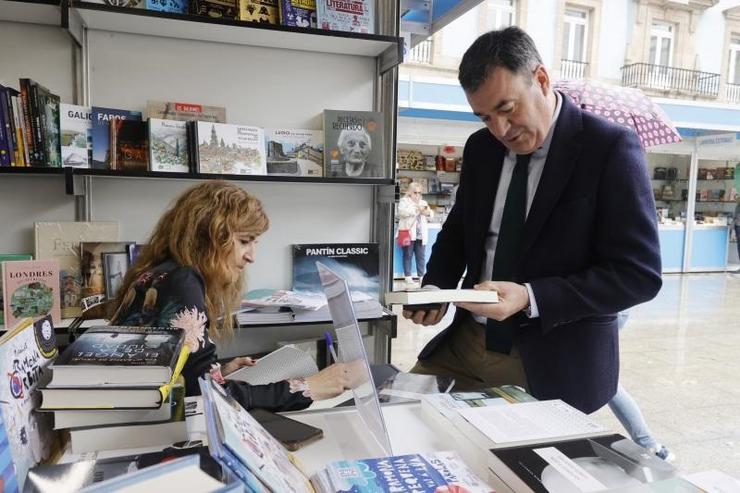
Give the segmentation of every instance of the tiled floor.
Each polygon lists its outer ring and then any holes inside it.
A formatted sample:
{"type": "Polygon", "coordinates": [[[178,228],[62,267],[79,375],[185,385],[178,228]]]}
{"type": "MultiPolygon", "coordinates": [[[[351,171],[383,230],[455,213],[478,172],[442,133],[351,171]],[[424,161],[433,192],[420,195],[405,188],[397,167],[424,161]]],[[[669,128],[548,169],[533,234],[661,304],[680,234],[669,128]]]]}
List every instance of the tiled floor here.
{"type": "MultiPolygon", "coordinates": [[[[632,309],[627,326],[621,333],[621,383],[638,402],[655,437],[677,454],[677,468],[687,473],[716,468],[740,479],[740,274],[665,275],[662,290],[655,300],[632,309]]],[[[451,320],[449,314],[439,327],[429,328],[414,325],[404,320],[399,323],[398,339],[394,341],[392,361],[406,371],[416,362],[416,355],[426,342],[451,320]]],[[[601,422],[619,432],[626,433],[607,407],[594,414],[601,422]]]]}

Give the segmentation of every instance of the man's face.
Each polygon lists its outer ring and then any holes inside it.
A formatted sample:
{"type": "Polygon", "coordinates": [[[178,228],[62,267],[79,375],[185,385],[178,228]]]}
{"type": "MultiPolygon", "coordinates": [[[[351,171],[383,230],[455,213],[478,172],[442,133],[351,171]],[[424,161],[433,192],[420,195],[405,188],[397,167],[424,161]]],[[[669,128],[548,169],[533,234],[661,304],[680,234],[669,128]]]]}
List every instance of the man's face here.
{"type": "Polygon", "coordinates": [[[551,124],[553,108],[548,99],[551,95],[549,77],[544,67],[540,65],[532,72],[531,77],[527,74],[514,73],[503,67],[496,68],[476,91],[465,93],[473,111],[484,123],[490,132],[504,145],[516,154],[528,154],[534,152],[544,142],[551,124]]]}
{"type": "Polygon", "coordinates": [[[356,132],[350,132],[345,137],[340,146],[340,151],[344,160],[354,165],[361,165],[366,161],[371,151],[370,143],[364,133],[356,132]]]}

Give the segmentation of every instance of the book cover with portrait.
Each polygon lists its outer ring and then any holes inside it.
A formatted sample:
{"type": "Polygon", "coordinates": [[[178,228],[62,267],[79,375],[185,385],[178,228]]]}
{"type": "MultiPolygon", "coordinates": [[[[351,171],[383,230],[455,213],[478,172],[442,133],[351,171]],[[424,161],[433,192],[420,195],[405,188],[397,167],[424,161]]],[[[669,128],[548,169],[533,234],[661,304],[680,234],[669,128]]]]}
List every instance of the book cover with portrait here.
{"type": "Polygon", "coordinates": [[[324,138],[324,164],[326,177],[357,178],[384,178],[386,173],[384,158],[384,135],[383,114],[379,112],[359,111],[323,110],[324,138]]]}
{"type": "Polygon", "coordinates": [[[59,271],[59,264],[56,259],[46,260],[8,261],[2,263],[3,279],[3,299],[5,322],[7,328],[13,327],[22,319],[28,317],[36,319],[50,315],[55,323],[61,323],[59,271]]]}
{"type": "Polygon", "coordinates": [[[347,281],[352,292],[360,292],[368,295],[377,300],[380,292],[379,269],[379,243],[334,243],[330,244],[293,244],[293,284],[291,289],[295,291],[324,292],[316,265],[318,260],[347,281]]]}

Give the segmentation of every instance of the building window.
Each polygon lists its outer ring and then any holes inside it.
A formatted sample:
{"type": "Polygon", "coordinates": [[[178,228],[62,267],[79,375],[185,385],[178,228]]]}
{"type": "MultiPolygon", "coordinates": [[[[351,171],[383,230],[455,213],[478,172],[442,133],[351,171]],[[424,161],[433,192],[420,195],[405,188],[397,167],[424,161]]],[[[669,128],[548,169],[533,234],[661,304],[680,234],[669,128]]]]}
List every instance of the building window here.
{"type": "Polygon", "coordinates": [[[651,38],[649,63],[664,66],[672,66],[672,61],[674,38],[674,25],[662,22],[653,22],[651,28],[651,38]]]}
{"type": "Polygon", "coordinates": [[[515,0],[487,0],[487,26],[488,30],[499,30],[511,26],[515,24],[515,0]]]}
{"type": "Polygon", "coordinates": [[[441,54],[448,57],[461,58],[467,49],[475,40],[479,34],[479,18],[480,14],[479,7],[475,7],[462,15],[443,28],[442,32],[442,39],[441,54]]]}
{"type": "Polygon", "coordinates": [[[563,41],[563,59],[568,60],[582,62],[586,62],[586,48],[588,28],[588,11],[574,8],[566,8],[564,18],[563,41]]]}
{"type": "Polygon", "coordinates": [[[740,36],[734,37],[731,39],[730,48],[729,73],[728,82],[732,84],[740,85],[740,36]]]}

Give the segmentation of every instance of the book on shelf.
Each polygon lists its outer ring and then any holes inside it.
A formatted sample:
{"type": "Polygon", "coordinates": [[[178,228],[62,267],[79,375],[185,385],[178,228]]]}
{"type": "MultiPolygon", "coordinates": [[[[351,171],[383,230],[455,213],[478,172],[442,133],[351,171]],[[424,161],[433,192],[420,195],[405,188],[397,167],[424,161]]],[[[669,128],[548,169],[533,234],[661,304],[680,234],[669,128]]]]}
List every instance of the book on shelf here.
{"type": "Polygon", "coordinates": [[[83,283],[80,258],[80,242],[104,242],[117,241],[119,236],[119,222],[97,221],[95,222],[34,222],[35,246],[34,256],[37,260],[48,259],[56,259],[59,263],[60,274],[61,315],[65,318],[71,318],[79,316],[81,312],[80,304],[82,299],[81,289],[83,283]]]}
{"type": "Polygon", "coordinates": [[[29,146],[29,157],[28,166],[34,166],[45,167],[50,166],[47,153],[48,149],[45,142],[44,137],[47,130],[54,130],[44,128],[43,124],[46,123],[46,97],[51,94],[49,90],[32,79],[22,77],[19,81],[21,91],[21,103],[24,120],[25,133],[27,142],[29,146]]]}
{"type": "Polygon", "coordinates": [[[177,102],[169,102],[152,100],[148,100],[146,107],[146,115],[148,119],[170,120],[181,121],[198,121],[207,122],[226,123],[226,107],[204,105],[199,103],[177,102]]]}
{"type": "Polygon", "coordinates": [[[267,175],[264,136],[264,131],[258,127],[197,121],[194,125],[194,139],[195,145],[191,146],[195,152],[193,159],[197,172],[212,174],[267,175]]]}
{"type": "Polygon", "coordinates": [[[317,21],[318,25],[321,29],[372,34],[375,32],[375,21],[374,0],[316,0],[317,12],[317,21]]]}
{"type": "Polygon", "coordinates": [[[146,0],[145,8],[148,10],[152,10],[164,12],[187,14],[188,12],[188,0],[146,0]]]}
{"type": "Polygon", "coordinates": [[[293,311],[288,308],[269,307],[271,308],[247,309],[242,309],[237,312],[237,320],[240,326],[246,325],[267,324],[285,324],[293,322],[295,320],[293,311]]]}
{"type": "Polygon", "coordinates": [[[154,118],[150,117],[148,121],[149,133],[150,170],[155,171],[188,173],[190,169],[187,135],[187,127],[185,121],[154,118]]]}
{"type": "Polygon", "coordinates": [[[280,24],[280,18],[279,13],[278,0],[239,0],[239,20],[260,23],[278,25],[280,24]]]}
{"type": "Polygon", "coordinates": [[[299,129],[265,129],[267,175],[323,177],[324,147],[323,131],[299,129]]]}
{"type": "Polygon", "coordinates": [[[150,327],[100,326],[89,328],[64,350],[53,366],[53,378],[48,386],[61,388],[72,387],[110,387],[126,385],[135,386],[151,386],[156,387],[172,381],[184,341],[184,331],[174,328],[150,327]]]}
{"type": "MultiPolygon", "coordinates": [[[[494,449],[490,451],[490,468],[497,491],[548,493],[576,491],[612,491],[667,480],[676,476],[676,468],[618,433],[607,435],[568,440],[541,442],[534,444],[494,449]]],[[[517,407],[513,404],[505,409],[517,407]]]]}
{"type": "Polygon", "coordinates": [[[436,303],[452,303],[457,302],[480,303],[499,303],[498,292],[489,290],[461,289],[422,289],[424,288],[404,291],[394,291],[385,293],[385,304],[422,305],[436,303]]]}
{"type": "Polygon", "coordinates": [[[129,267],[133,267],[136,263],[138,257],[142,249],[145,245],[141,244],[131,243],[127,245],[128,263],[129,267]]]}
{"type": "Polygon", "coordinates": [[[280,23],[285,26],[309,28],[317,28],[316,7],[316,0],[278,0],[279,6],[280,23]]]}
{"type": "Polygon", "coordinates": [[[168,418],[162,421],[150,422],[121,422],[109,425],[86,426],[70,429],[69,434],[72,454],[80,454],[102,450],[110,450],[131,449],[158,446],[164,444],[170,444],[188,440],[188,434],[185,416],[185,388],[182,382],[173,387],[168,400],[162,403],[162,407],[171,407],[168,418]]]}
{"type": "Polygon", "coordinates": [[[149,171],[149,152],[148,125],[147,121],[116,119],[110,122],[110,169],[122,171],[149,171]]]}
{"type": "Polygon", "coordinates": [[[292,290],[321,293],[323,291],[316,264],[318,260],[342,276],[348,283],[351,291],[365,294],[377,300],[380,291],[379,270],[379,243],[336,243],[334,244],[295,244],[292,249],[293,265],[292,273],[293,279],[292,290]]]}
{"type": "Polygon", "coordinates": [[[306,377],[318,372],[317,364],[308,353],[289,345],[286,345],[258,359],[254,366],[246,366],[228,375],[227,379],[246,382],[251,385],[262,385],[281,381],[293,378],[306,377]]]}
{"type": "Polygon", "coordinates": [[[0,167],[15,166],[22,166],[26,164],[23,158],[23,146],[19,139],[19,135],[17,131],[18,122],[15,113],[13,100],[17,98],[18,92],[11,88],[0,85],[0,167]]]}
{"type": "Polygon", "coordinates": [[[39,123],[41,144],[43,151],[43,156],[46,166],[51,167],[61,167],[62,163],[61,157],[60,134],[60,98],[42,86],[37,85],[32,88],[32,94],[35,88],[39,113],[38,117],[39,123]]]}
{"type": "Polygon", "coordinates": [[[58,445],[57,438],[53,432],[51,418],[48,414],[35,412],[38,407],[37,387],[46,384],[50,376],[49,365],[57,355],[56,340],[51,319],[47,317],[35,321],[27,317],[20,321],[0,338],[0,370],[7,382],[0,387],[0,413],[4,422],[11,460],[15,465],[15,475],[21,490],[28,470],[31,466],[52,456],[58,445]]]}
{"type": "Polygon", "coordinates": [[[353,493],[389,491],[401,493],[434,493],[444,486],[453,487],[442,491],[463,491],[469,493],[494,493],[493,489],[474,473],[454,451],[442,451],[357,460],[342,460],[332,462],[312,476],[311,481],[318,493],[353,492],[353,493]]]}
{"type": "Polygon", "coordinates": [[[103,273],[105,284],[105,291],[107,299],[115,299],[119,291],[123,284],[123,281],[130,265],[128,247],[131,245],[127,245],[127,252],[102,252],[102,259],[103,273]]]}
{"type": "Polygon", "coordinates": [[[139,121],[143,118],[141,112],[120,109],[91,106],[92,122],[91,126],[92,144],[92,151],[93,159],[90,167],[97,169],[110,169],[111,159],[111,154],[116,149],[111,149],[110,144],[110,123],[115,120],[119,119],[139,121]]]}
{"type": "Polygon", "coordinates": [[[324,143],[324,176],[328,177],[357,178],[384,178],[386,174],[383,156],[384,142],[384,133],[383,114],[379,112],[364,111],[332,110],[326,109],[323,113],[324,143]]]}
{"type": "Polygon", "coordinates": [[[141,9],[145,7],[145,0],[85,0],[91,3],[103,4],[116,7],[133,8],[141,9]]]}
{"type": "Polygon", "coordinates": [[[212,18],[237,19],[239,13],[238,0],[189,0],[189,11],[191,14],[205,16],[212,18]]]}
{"type": "MultiPolygon", "coordinates": [[[[361,291],[352,291],[351,296],[352,304],[355,315],[358,319],[372,319],[381,317],[384,313],[383,308],[375,297],[361,291]]],[[[298,310],[294,312],[294,323],[304,322],[331,321],[332,319],[328,304],[314,310],[298,310]]]]}
{"type": "Polygon", "coordinates": [[[92,149],[92,139],[91,135],[92,123],[92,115],[90,107],[60,103],[60,110],[61,157],[63,166],[69,167],[90,168],[92,149]]]}
{"type": "Polygon", "coordinates": [[[13,327],[24,317],[38,318],[50,315],[56,324],[61,323],[60,293],[59,275],[60,271],[58,261],[54,259],[44,260],[8,261],[2,262],[2,273],[3,309],[5,322],[8,327],[13,327]]]}
{"type": "Polygon", "coordinates": [[[80,249],[81,295],[83,299],[97,295],[102,295],[109,299],[113,298],[105,287],[121,286],[124,272],[128,269],[128,260],[127,247],[133,242],[99,242],[81,241],[80,249]],[[105,253],[122,253],[118,258],[109,257],[110,264],[107,269],[103,262],[105,253]],[[115,275],[116,279],[106,278],[106,274],[115,275]],[[116,268],[116,264],[122,262],[126,264],[116,268]]]}
{"type": "Polygon", "coordinates": [[[299,292],[286,290],[268,289],[256,289],[249,291],[241,302],[241,308],[288,308],[296,310],[316,310],[327,304],[327,300],[323,293],[303,292],[299,292]]]}
{"type": "Polygon", "coordinates": [[[2,284],[2,263],[6,261],[25,261],[32,260],[32,255],[28,254],[0,254],[0,325],[5,324],[4,313],[4,302],[2,284]]]}

